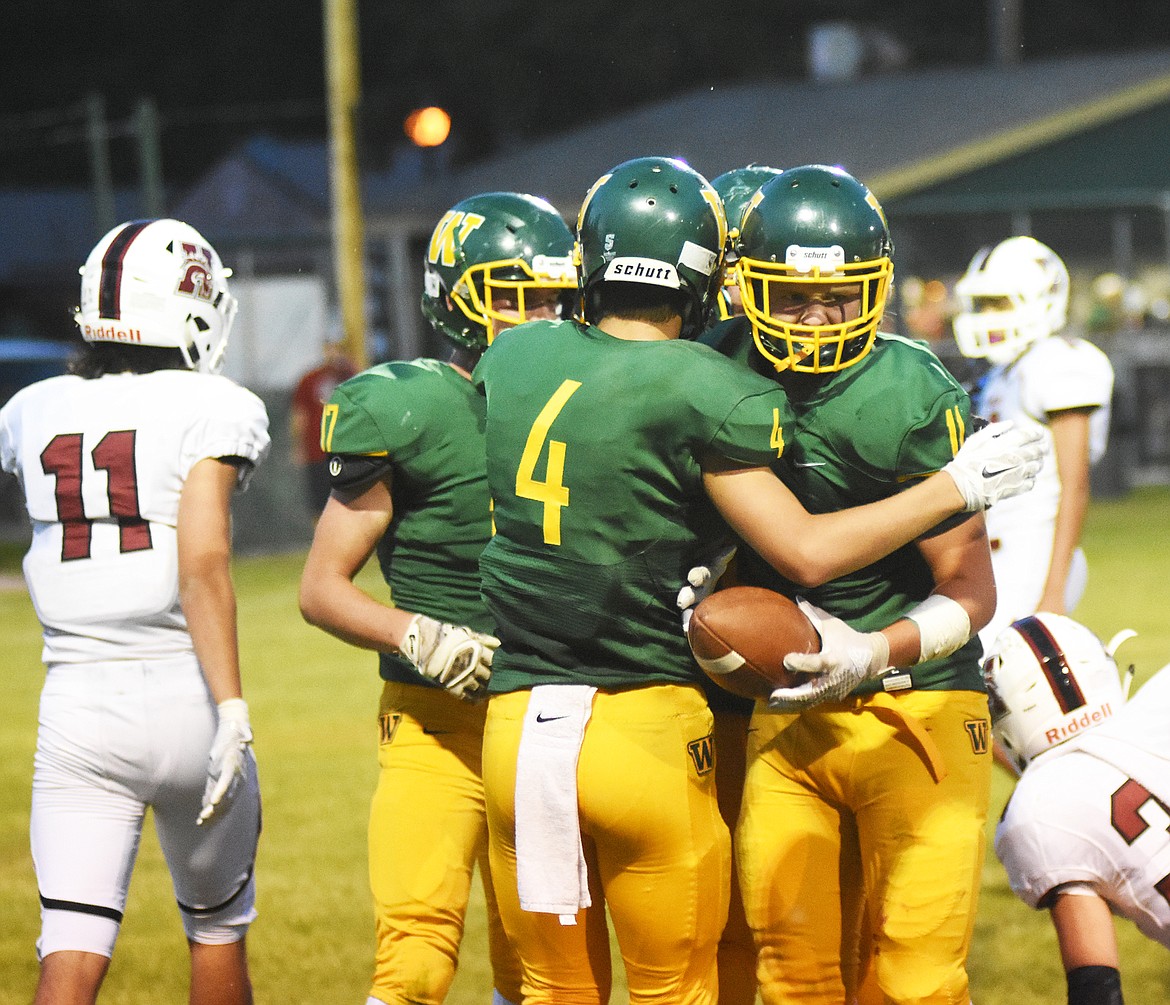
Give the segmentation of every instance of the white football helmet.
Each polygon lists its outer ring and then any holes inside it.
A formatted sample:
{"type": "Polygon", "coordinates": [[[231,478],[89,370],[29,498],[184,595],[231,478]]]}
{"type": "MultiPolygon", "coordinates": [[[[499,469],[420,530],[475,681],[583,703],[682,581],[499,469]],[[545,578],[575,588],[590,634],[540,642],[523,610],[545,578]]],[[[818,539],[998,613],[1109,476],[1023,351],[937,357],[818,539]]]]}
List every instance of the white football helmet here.
{"type": "Polygon", "coordinates": [[[954,335],[963,356],[987,359],[994,364],[1011,363],[1034,341],[1059,332],[1066,325],[1069,294],[1069,274],[1061,258],[1047,246],[1031,237],[1017,236],[1005,240],[990,249],[984,248],[974,256],[965,274],[955,286],[962,310],[954,319],[954,335]]]}
{"type": "Polygon", "coordinates": [[[82,269],[81,300],[74,317],[85,341],[145,345],[180,349],[189,368],[210,373],[219,371],[237,305],[226,284],[231,271],[224,268],[216,251],[191,225],[172,219],[135,220],[121,224],[105,235],[94,248],[82,269]]]}
{"type": "Polygon", "coordinates": [[[1089,628],[1066,616],[1043,612],[1016,621],[998,636],[983,667],[988,688],[994,734],[1021,770],[1033,759],[1111,718],[1124,703],[1129,684],[1122,681],[1112,654],[1122,641],[1136,634],[1130,631],[1120,632],[1106,647],[1089,628]]]}

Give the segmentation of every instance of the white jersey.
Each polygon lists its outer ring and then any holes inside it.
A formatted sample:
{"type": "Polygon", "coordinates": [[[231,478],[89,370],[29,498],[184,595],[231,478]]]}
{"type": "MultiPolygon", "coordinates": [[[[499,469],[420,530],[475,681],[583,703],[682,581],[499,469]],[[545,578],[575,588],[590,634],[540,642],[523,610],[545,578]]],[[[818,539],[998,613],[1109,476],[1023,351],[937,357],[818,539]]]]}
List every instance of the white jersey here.
{"type": "Polygon", "coordinates": [[[995,849],[1008,874],[1013,891],[1030,907],[1049,907],[1046,897],[1059,884],[1081,884],[1108,902],[1115,913],[1134,922],[1146,936],[1170,948],[1170,668],[1159,670],[1111,720],[1037,758],[1026,768],[996,829],[995,849]]]}
{"type": "MultiPolygon", "coordinates": [[[[1089,462],[1097,462],[1107,448],[1114,372],[1108,358],[1100,349],[1083,339],[1054,336],[1036,341],[1013,363],[993,368],[986,376],[973,401],[973,413],[992,421],[1011,420],[1020,426],[1037,430],[1052,449],[1049,413],[1077,408],[1093,408],[1089,421],[1089,462]]],[[[989,625],[979,632],[986,649],[1013,620],[1035,613],[1045,586],[1051,557],[1061,490],[1058,468],[1050,453],[1031,490],[995,504],[985,514],[998,595],[997,612],[989,625]]],[[[1071,611],[1084,589],[1083,555],[1075,557],[1065,601],[1071,611]]]]}
{"type": "Polygon", "coordinates": [[[192,644],[178,598],[177,520],[180,494],[189,471],[202,458],[242,457],[241,483],[270,448],[266,410],[260,399],[225,377],[182,370],[164,370],[146,374],[112,374],[89,380],[73,375],[50,378],[22,389],[0,410],[0,466],[20,478],[34,534],[24,562],[25,579],[44,632],[43,660],[48,664],[166,657],[192,653],[192,644]]]}

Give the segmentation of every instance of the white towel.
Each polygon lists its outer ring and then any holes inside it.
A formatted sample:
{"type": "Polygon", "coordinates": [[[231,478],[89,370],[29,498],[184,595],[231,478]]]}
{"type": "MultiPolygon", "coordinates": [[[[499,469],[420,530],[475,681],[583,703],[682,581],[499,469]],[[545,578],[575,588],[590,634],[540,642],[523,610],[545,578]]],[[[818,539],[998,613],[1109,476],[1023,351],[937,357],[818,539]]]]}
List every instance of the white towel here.
{"type": "Polygon", "coordinates": [[[583,685],[538,685],[531,692],[518,751],[515,788],[515,820],[518,892],[522,909],[533,912],[558,914],[563,925],[575,924],[576,911],[592,905],[588,887],[588,876],[581,840],[577,796],[576,769],[585,727],[590,717],[595,687],[583,685]]]}

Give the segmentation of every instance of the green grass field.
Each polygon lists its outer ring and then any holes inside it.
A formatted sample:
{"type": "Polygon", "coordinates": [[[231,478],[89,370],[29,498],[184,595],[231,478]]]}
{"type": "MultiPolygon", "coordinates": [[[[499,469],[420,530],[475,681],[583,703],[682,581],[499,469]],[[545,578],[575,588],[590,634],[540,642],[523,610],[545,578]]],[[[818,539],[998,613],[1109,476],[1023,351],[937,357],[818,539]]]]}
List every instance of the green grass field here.
{"type": "MultiPolygon", "coordinates": [[[[357,652],[303,624],[294,599],[303,555],[240,559],[236,567],[244,669],[261,770],[265,816],[258,868],[260,918],[248,936],[257,1002],[326,1005],[364,1002],[372,952],[372,923],[365,864],[365,817],[376,774],[374,714],[379,690],[371,655],[357,652]]],[[[0,731],[0,1005],[26,1005],[32,998],[36,975],[34,944],[40,922],[27,831],[37,699],[42,679],[39,630],[24,590],[0,587],[0,621],[5,633],[0,693],[4,714],[0,731]]],[[[1162,591],[1170,564],[1170,488],[1143,488],[1120,500],[1096,501],[1091,510],[1085,539],[1091,570],[1089,590],[1077,615],[1105,638],[1127,626],[1141,633],[1121,653],[1138,667],[1139,683],[1170,659],[1170,620],[1162,591]]],[[[989,850],[970,969],[976,1005],[1064,1005],[1064,982],[1047,914],[1030,911],[1012,897],[1002,870],[989,850]]],[[[148,825],[132,886],[127,914],[103,999],[119,1005],[155,1005],[185,1001],[186,948],[157,844],[148,825]]],[[[1125,998],[1134,1005],[1170,1001],[1170,957],[1127,923],[1119,925],[1125,998]]],[[[459,973],[448,1001],[453,1005],[484,1005],[490,998],[490,980],[485,964],[482,897],[474,900],[459,973]]],[[[998,816],[1011,786],[1005,775],[997,772],[991,815],[998,816]]],[[[16,570],[11,549],[0,552],[0,573],[16,570]]],[[[622,1001],[624,987],[619,973],[613,1001],[622,1001]]],[[[367,571],[362,581],[373,591],[378,587],[367,571]]]]}

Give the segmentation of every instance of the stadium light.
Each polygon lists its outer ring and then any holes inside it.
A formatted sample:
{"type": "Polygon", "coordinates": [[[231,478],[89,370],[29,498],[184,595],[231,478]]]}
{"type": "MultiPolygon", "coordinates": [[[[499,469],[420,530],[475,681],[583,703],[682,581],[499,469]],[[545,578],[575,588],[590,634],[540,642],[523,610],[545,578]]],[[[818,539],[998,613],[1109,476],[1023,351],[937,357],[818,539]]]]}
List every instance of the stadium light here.
{"type": "Polygon", "coordinates": [[[404,120],[404,133],[418,147],[438,147],[449,137],[451,123],[450,115],[442,108],[435,106],[429,106],[412,111],[404,120]]]}

